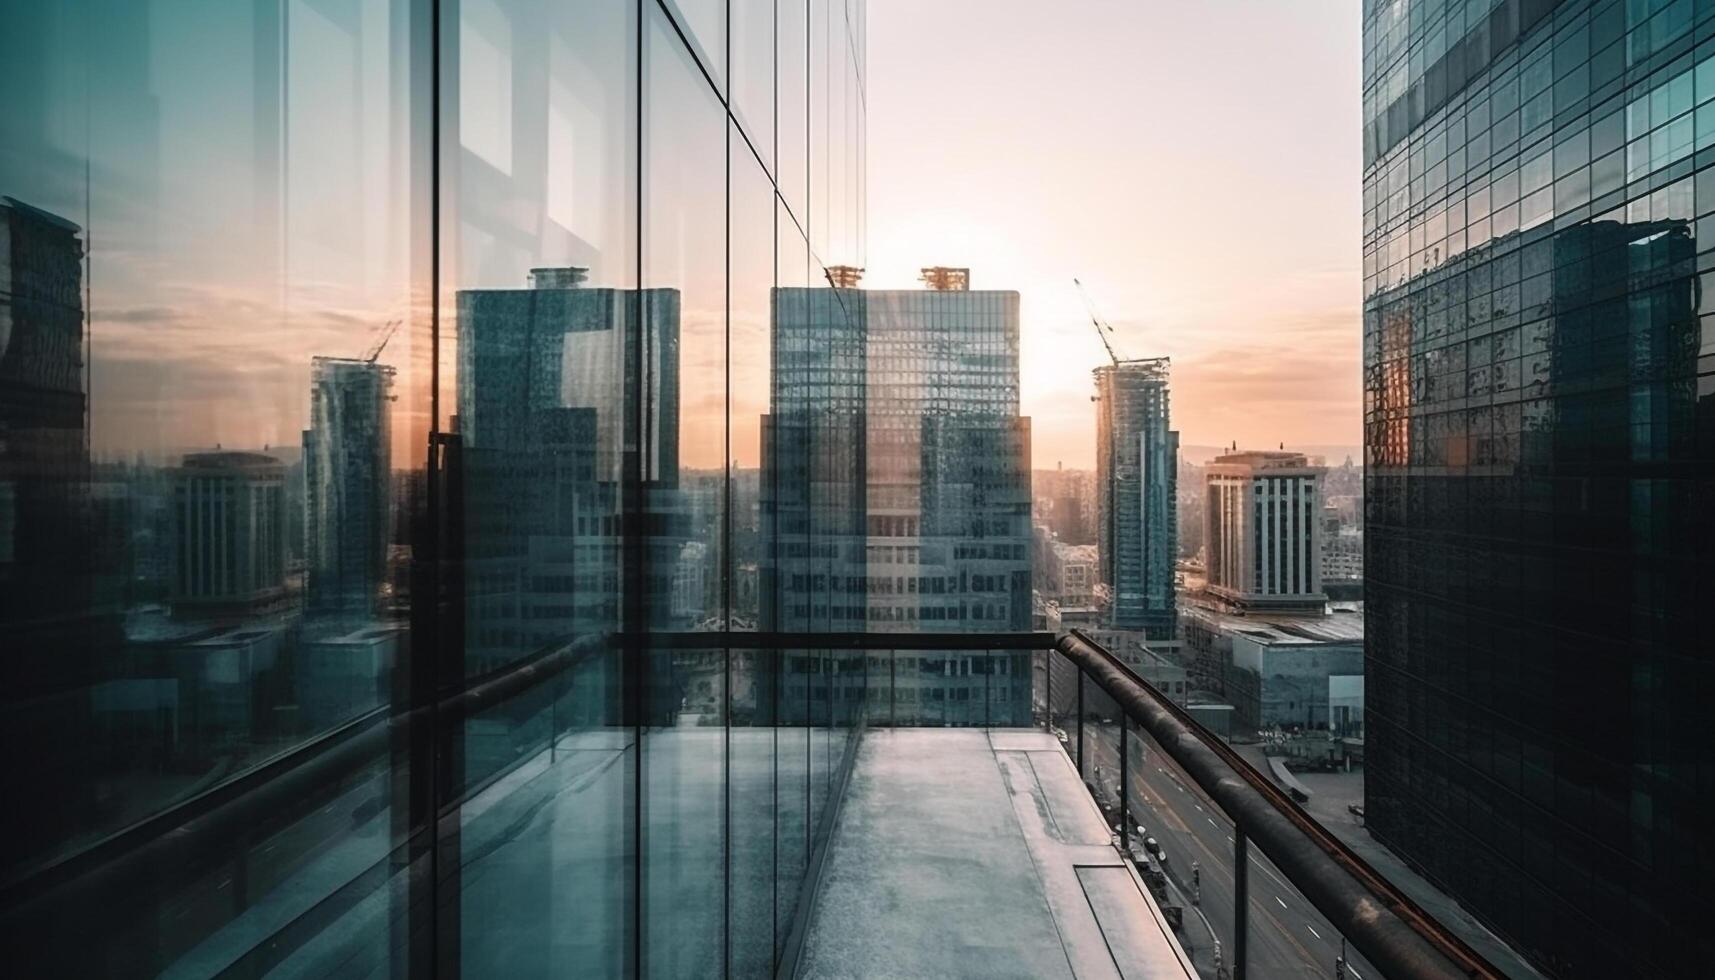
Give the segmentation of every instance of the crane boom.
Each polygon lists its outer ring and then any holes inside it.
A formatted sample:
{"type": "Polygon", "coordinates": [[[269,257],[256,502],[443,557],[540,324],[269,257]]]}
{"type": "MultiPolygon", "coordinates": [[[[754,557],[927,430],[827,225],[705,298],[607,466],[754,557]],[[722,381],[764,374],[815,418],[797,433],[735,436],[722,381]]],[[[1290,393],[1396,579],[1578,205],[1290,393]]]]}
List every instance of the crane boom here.
{"type": "Polygon", "coordinates": [[[1096,329],[1099,337],[1111,361],[1117,367],[1121,360],[1116,353],[1107,335],[1113,332],[1113,328],[1101,319],[1091,298],[1079,279],[1074,277],[1073,281],[1077,287],[1089,313],[1092,324],[1096,329]]]}
{"type": "Polygon", "coordinates": [[[394,319],[387,322],[378,329],[376,337],[360,359],[371,364],[375,362],[402,322],[402,319],[394,319]]]}

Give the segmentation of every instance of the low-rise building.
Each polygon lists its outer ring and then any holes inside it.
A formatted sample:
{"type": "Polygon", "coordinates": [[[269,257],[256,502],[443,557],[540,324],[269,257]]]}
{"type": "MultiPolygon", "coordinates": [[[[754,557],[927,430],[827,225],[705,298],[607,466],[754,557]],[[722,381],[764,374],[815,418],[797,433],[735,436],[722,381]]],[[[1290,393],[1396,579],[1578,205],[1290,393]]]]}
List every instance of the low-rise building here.
{"type": "Polygon", "coordinates": [[[1259,610],[1224,604],[1205,594],[1200,600],[1182,605],[1183,661],[1196,688],[1218,695],[1235,707],[1235,725],[1247,728],[1285,727],[1326,728],[1334,721],[1362,725],[1363,619],[1362,603],[1335,603],[1328,612],[1292,612],[1259,610]],[[1331,678],[1357,678],[1355,691],[1347,680],[1331,686],[1331,678]],[[1330,707],[1343,697],[1344,717],[1330,707]]]}

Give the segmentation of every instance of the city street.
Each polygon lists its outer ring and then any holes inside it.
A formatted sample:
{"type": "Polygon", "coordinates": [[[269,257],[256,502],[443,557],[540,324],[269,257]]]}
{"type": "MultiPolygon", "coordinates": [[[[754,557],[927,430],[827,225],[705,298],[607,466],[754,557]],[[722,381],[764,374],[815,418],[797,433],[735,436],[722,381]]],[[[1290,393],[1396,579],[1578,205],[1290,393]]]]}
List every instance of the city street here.
{"type": "MultiPolygon", "coordinates": [[[[1154,744],[1134,731],[1130,739],[1129,779],[1132,833],[1141,824],[1166,854],[1171,901],[1185,906],[1187,944],[1194,945],[1204,929],[1192,929],[1190,919],[1199,916],[1205,929],[1219,939],[1228,970],[1232,964],[1235,886],[1232,823],[1154,744]],[[1201,904],[1192,906],[1192,862],[1200,869],[1201,904]]],[[[1341,952],[1341,939],[1336,929],[1297,892],[1252,843],[1250,850],[1248,971],[1251,976],[1335,978],[1335,963],[1341,952]]],[[[1085,727],[1086,778],[1100,785],[1104,806],[1113,802],[1119,776],[1118,729],[1112,725],[1090,724],[1085,727]]],[[[1347,976],[1360,980],[1377,980],[1382,974],[1351,949],[1347,951],[1347,976]]],[[[1208,950],[1198,949],[1194,955],[1202,969],[1212,960],[1208,950]]],[[[1068,750],[1076,752],[1075,736],[1068,750]]]]}

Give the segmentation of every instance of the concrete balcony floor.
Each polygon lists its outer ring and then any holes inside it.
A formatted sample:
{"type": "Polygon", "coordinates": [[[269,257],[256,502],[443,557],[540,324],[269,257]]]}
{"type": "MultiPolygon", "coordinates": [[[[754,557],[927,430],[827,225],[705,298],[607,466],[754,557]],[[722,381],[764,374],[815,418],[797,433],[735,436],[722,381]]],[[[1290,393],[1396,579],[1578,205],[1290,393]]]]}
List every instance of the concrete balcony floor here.
{"type": "Polygon", "coordinates": [[[1145,886],[1114,847],[1105,821],[1055,737],[1028,730],[872,729],[864,735],[829,848],[805,941],[799,975],[814,978],[878,977],[1185,978],[1197,975],[1145,886]]]}

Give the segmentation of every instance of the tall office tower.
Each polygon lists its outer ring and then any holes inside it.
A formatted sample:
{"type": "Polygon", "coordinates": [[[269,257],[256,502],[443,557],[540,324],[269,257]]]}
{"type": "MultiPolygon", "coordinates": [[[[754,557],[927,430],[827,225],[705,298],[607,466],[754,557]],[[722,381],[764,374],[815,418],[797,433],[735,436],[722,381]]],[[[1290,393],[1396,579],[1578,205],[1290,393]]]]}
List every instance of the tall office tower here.
{"type": "Polygon", "coordinates": [[[1703,975],[1715,953],[1711,938],[1715,772],[1706,749],[1710,694],[1715,688],[1706,613],[1715,580],[1715,355],[1700,278],[1715,203],[1714,130],[1703,124],[1715,94],[1715,59],[1700,45],[1715,33],[1708,5],[1571,1],[1441,5],[1365,4],[1365,314],[1367,805],[1368,827],[1556,977],[1703,975]]]}
{"type": "Polygon", "coordinates": [[[1208,591],[1225,600],[1248,607],[1284,610],[1299,608],[1320,612],[1327,599],[1322,586],[1322,546],[1323,540],[1321,483],[1326,471],[1302,454],[1282,451],[1245,451],[1218,456],[1205,467],[1204,527],[1208,591]]]}
{"type": "Polygon", "coordinates": [[[0,198],[0,609],[8,626],[45,622],[86,610],[91,597],[78,591],[87,586],[88,539],[85,531],[89,458],[85,421],[83,249],[78,225],[9,197],[0,198]]]}
{"type": "MultiPolygon", "coordinates": [[[[764,420],[762,609],[764,629],[970,632],[1029,629],[1031,610],[1029,419],[1019,416],[1017,292],[969,290],[968,270],[937,267],[923,273],[929,290],[876,291],[853,288],[777,288],[773,302],[775,363],[770,413],[764,420]]],[[[1026,708],[1029,674],[1022,663],[1001,683],[948,659],[923,671],[957,682],[927,681],[920,692],[923,706],[969,699],[969,684],[996,681],[995,701],[1026,708]]]]}
{"type": "Polygon", "coordinates": [[[315,357],[311,369],[311,427],[303,432],[305,497],[304,512],[308,609],[318,613],[366,615],[375,611],[387,572],[387,546],[391,532],[391,437],[390,412],[395,368],[365,360],[315,357]]]}
{"type": "Polygon", "coordinates": [[[770,412],[761,418],[763,467],[760,486],[762,533],[759,579],[761,627],[768,631],[862,632],[867,628],[867,399],[866,292],[848,285],[834,288],[776,288],[771,296],[773,362],[770,412]]]}
{"type": "Polygon", "coordinates": [[[279,460],[259,452],[217,451],[188,454],[174,472],[173,505],[175,530],[173,568],[169,598],[176,615],[191,617],[242,617],[272,610],[284,600],[286,561],[285,522],[285,466],[279,460]]]}
{"type": "Polygon", "coordinates": [[[84,247],[77,224],[9,197],[0,197],[0,743],[21,748],[8,754],[12,777],[31,787],[32,805],[17,808],[0,849],[0,867],[13,868],[46,852],[64,838],[65,814],[95,811],[101,794],[87,777],[95,763],[90,686],[100,678],[120,635],[118,610],[101,601],[94,586],[97,542],[92,525],[85,382],[84,247]]]}
{"type": "Polygon", "coordinates": [[[654,626],[689,625],[672,621],[672,582],[686,538],[684,508],[678,505],[678,364],[679,292],[671,289],[624,290],[583,286],[583,269],[535,269],[527,289],[461,290],[458,294],[459,373],[457,430],[461,439],[465,525],[467,670],[482,670],[566,643],[626,628],[628,620],[654,626]],[[626,581],[641,582],[641,592],[626,594],[626,581]]]}
{"type": "Polygon", "coordinates": [[[1178,433],[1171,428],[1168,359],[1156,358],[1118,362],[1094,370],[1097,407],[1097,489],[1098,545],[1103,580],[1111,587],[1110,626],[1123,630],[1142,630],[1151,639],[1170,639],[1176,635],[1177,483],[1178,433]]]}

